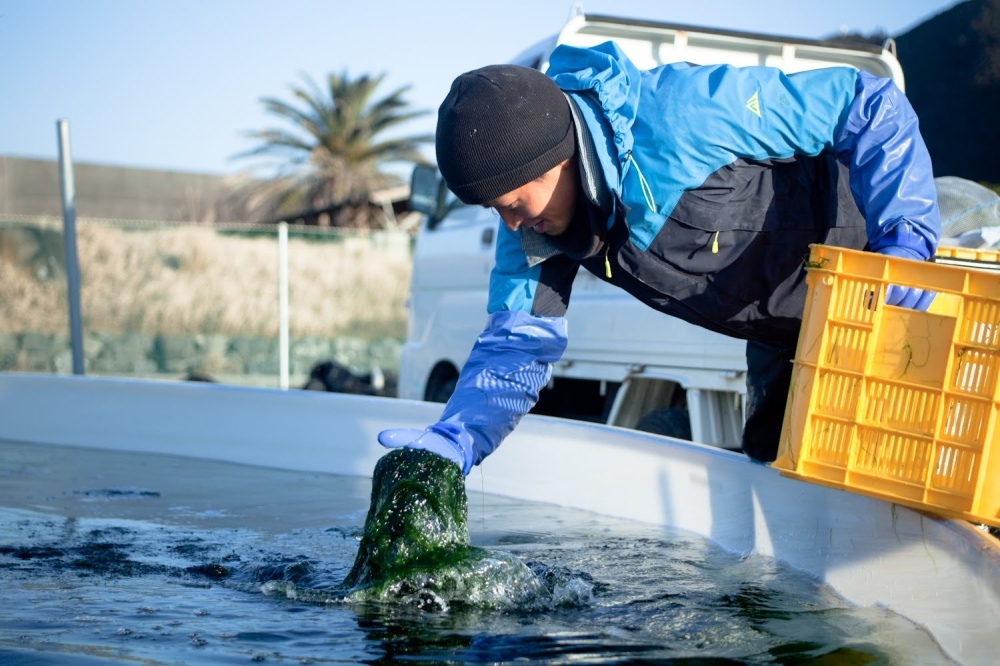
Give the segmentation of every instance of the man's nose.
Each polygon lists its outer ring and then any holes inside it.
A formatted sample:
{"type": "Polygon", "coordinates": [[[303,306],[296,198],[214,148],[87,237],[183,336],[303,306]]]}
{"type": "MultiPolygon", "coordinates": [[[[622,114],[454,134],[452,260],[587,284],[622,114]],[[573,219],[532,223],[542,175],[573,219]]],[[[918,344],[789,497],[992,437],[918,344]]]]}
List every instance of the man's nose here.
{"type": "Polygon", "coordinates": [[[507,228],[512,231],[517,231],[525,220],[524,216],[511,211],[502,211],[500,213],[502,220],[507,228]]]}

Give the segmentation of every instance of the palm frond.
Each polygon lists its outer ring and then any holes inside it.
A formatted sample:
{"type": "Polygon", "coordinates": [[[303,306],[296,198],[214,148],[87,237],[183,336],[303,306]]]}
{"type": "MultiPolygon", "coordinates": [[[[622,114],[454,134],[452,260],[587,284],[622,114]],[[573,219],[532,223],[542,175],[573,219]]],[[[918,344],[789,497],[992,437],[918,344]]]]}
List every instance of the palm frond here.
{"type": "Polygon", "coordinates": [[[259,187],[260,210],[267,209],[271,217],[295,205],[317,209],[342,205],[355,207],[344,218],[360,219],[360,207],[366,207],[370,192],[398,179],[381,170],[388,163],[425,161],[418,148],[433,141],[432,135],[407,136],[381,140],[384,133],[426,115],[428,111],[413,111],[406,98],[411,86],[403,86],[382,97],[376,97],[386,75],[363,75],[353,78],[343,72],[327,74],[323,86],[303,73],[301,84],[291,86],[289,101],[268,96],[260,100],[266,112],[281,122],[281,127],[245,132],[246,137],[257,142],[256,146],[235,156],[239,158],[273,158],[285,167],[272,179],[259,187]]]}

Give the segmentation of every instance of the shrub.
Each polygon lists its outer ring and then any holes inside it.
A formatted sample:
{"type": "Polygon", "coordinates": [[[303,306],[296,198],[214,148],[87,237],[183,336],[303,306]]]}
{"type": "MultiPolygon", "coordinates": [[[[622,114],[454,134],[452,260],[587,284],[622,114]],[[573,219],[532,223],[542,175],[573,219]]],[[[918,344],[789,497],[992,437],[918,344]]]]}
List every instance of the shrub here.
{"type": "MultiPolygon", "coordinates": [[[[85,330],[115,333],[180,334],[196,333],[253,336],[278,336],[278,258],[276,233],[228,233],[202,226],[124,228],[80,219],[77,231],[81,286],[81,305],[85,330]]],[[[332,338],[346,336],[402,338],[405,334],[405,307],[411,264],[408,238],[403,234],[305,237],[291,234],[288,246],[289,280],[289,326],[291,335],[332,338]]],[[[66,332],[68,313],[65,279],[61,270],[37,271],[37,265],[62,264],[61,245],[57,254],[50,248],[9,248],[0,257],[0,332],[66,332]],[[38,254],[49,254],[39,263],[38,254]]]]}

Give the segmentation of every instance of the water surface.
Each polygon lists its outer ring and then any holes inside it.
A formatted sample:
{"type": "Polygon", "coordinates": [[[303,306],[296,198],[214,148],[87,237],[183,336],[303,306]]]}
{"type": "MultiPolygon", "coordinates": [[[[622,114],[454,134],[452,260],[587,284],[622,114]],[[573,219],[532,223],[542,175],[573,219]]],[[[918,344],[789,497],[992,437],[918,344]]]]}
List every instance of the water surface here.
{"type": "Polygon", "coordinates": [[[370,479],[277,470],[167,456],[0,442],[0,662],[41,664],[140,663],[156,664],[301,663],[379,663],[402,659],[438,663],[757,663],[872,664],[949,663],[926,632],[883,608],[855,608],[817,582],[766,557],[740,558],[695,535],[558,507],[469,492],[469,524],[473,545],[514,554],[530,566],[553,592],[545,608],[498,611],[453,604],[445,611],[408,604],[347,602],[334,593],[354,561],[371,491],[370,479]]]}

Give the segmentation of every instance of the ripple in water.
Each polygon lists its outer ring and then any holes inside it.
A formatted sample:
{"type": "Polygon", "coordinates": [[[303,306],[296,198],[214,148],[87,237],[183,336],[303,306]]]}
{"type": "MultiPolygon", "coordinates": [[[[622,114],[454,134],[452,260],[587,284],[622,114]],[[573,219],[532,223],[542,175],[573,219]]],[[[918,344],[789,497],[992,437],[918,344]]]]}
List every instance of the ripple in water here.
{"type": "Polygon", "coordinates": [[[465,557],[441,567],[416,567],[380,586],[353,574],[361,554],[372,481],[149,456],[4,444],[0,457],[0,563],[4,602],[0,608],[0,662],[62,663],[131,662],[208,664],[256,661],[303,663],[373,663],[396,659],[467,663],[611,663],[692,660],[739,663],[948,663],[926,633],[882,608],[855,609],[815,581],[764,557],[741,559],[700,538],[554,507],[490,497],[473,497],[472,515],[481,516],[465,557]],[[524,600],[503,588],[506,566],[537,587],[524,600]],[[102,503],[76,491],[95,488],[143,490],[102,503]]]}

